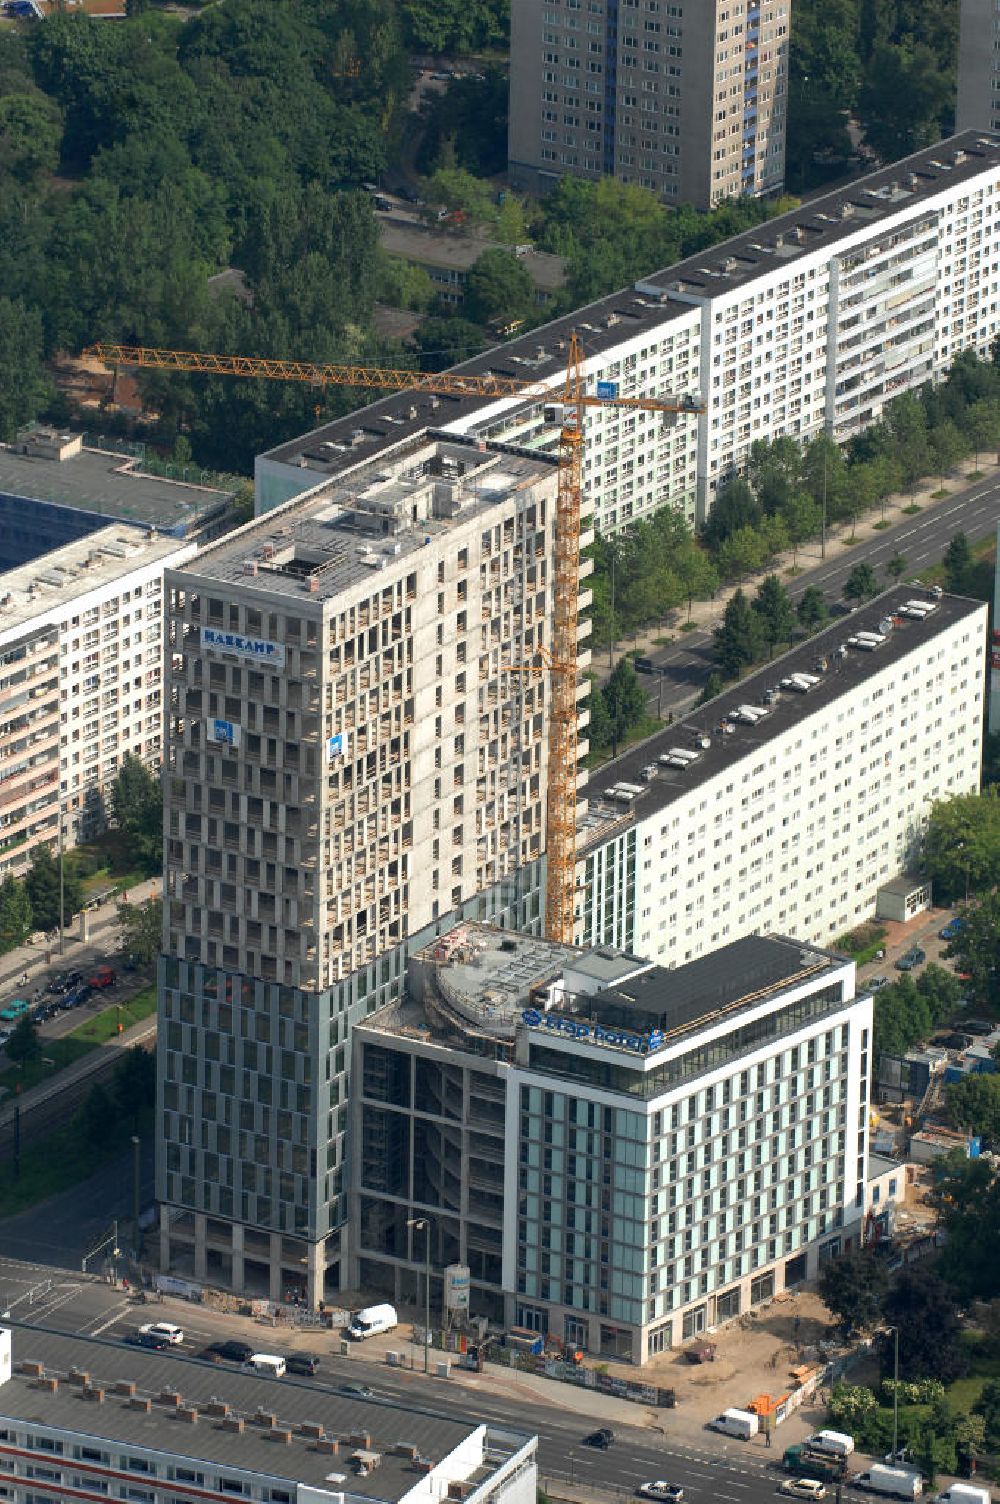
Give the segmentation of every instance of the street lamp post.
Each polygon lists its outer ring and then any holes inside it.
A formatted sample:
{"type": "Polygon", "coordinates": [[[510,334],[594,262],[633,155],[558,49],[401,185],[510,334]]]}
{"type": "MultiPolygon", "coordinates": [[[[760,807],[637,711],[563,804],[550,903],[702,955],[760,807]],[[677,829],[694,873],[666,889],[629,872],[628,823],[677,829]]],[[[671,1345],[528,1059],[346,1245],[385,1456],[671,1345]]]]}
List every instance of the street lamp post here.
{"type": "Polygon", "coordinates": [[[894,1339],[894,1374],[893,1397],[893,1432],[892,1455],[893,1463],[897,1462],[898,1442],[898,1395],[899,1373],[899,1326],[888,1327],[887,1332],[892,1332],[894,1339]]]}
{"type": "Polygon", "coordinates": [[[406,1225],[415,1230],[423,1229],[425,1233],[425,1317],[423,1347],[424,1351],[424,1371],[426,1375],[429,1371],[428,1339],[430,1330],[430,1242],[431,1232],[429,1219],[423,1218],[408,1219],[406,1225]]]}

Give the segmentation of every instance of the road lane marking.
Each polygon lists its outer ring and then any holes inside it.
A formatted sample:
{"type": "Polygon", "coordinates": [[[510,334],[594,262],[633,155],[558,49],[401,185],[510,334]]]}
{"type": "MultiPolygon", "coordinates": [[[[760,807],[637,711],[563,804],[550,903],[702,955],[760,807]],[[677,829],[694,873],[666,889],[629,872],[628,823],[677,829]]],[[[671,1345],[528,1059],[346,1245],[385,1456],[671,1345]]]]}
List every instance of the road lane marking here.
{"type": "Polygon", "coordinates": [[[130,1311],[131,1307],[129,1302],[122,1302],[103,1322],[99,1318],[91,1318],[91,1325],[94,1320],[100,1322],[90,1330],[82,1329],[80,1335],[99,1336],[121,1319],[124,1315],[130,1311]]]}

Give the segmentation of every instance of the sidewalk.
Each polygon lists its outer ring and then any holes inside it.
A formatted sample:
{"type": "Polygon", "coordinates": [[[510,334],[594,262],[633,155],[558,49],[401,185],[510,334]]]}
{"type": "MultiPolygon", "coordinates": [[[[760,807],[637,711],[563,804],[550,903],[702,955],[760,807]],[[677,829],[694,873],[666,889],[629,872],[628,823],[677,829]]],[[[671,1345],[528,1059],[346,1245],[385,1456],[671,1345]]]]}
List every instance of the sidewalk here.
{"type": "MultiPolygon", "coordinates": [[[[878,538],[886,529],[873,530],[873,525],[882,520],[882,508],[877,508],[857,519],[855,543],[849,543],[852,530],[850,523],[837,523],[828,528],[825,559],[820,557],[818,540],[813,540],[796,550],[794,567],[792,550],[782,554],[766,570],[741,582],[722,587],[712,599],[693,602],[690,619],[692,626],[709,632],[720,623],[726,606],[737,590],[752,590],[769,573],[787,579],[787,572],[796,569],[794,580],[809,584],[808,577],[819,568],[840,562],[856,550],[859,540],[878,538]]],[[[632,651],[646,653],[658,646],[657,639],[669,638],[675,643],[683,643],[686,633],[682,629],[687,620],[686,608],[680,605],[657,625],[639,632],[637,640],[630,634],[617,642],[617,657],[632,651]]],[[[932,493],[939,489],[938,477],[925,479],[913,492],[892,495],[884,507],[884,520],[890,527],[906,520],[906,508],[912,505],[925,509],[947,502],[947,498],[932,499],[932,493]]],[[[949,497],[967,485],[969,474],[976,473],[974,459],[970,458],[960,462],[948,475],[949,497]]],[[[1000,468],[996,460],[982,455],[978,473],[983,477],[1000,468]]],[[[600,679],[608,678],[607,668],[597,671],[600,679]]],[[[880,579],[880,586],[888,586],[891,581],[880,579]]],[[[603,657],[607,656],[605,647],[597,652],[603,657]]]]}

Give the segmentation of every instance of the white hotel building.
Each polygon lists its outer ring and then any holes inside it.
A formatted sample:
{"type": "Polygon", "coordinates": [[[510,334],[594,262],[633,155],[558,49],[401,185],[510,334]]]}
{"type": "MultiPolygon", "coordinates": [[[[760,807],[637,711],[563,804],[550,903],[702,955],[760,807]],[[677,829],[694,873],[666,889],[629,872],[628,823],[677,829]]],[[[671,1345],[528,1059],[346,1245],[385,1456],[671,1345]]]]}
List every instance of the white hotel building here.
{"type": "Polygon", "coordinates": [[[900,585],[801,645],[600,770],[577,844],[577,941],[583,944],[612,944],[646,955],[666,966],[682,965],[743,935],[776,931],[824,945],[876,912],[879,889],[903,870],[915,853],[932,801],[979,789],[987,605],[900,585]],[[865,649],[857,634],[880,638],[885,623],[893,623],[885,640],[865,649]]]}
{"type": "Polygon", "coordinates": [[[351,1104],[351,1283],[415,1303],[425,1252],[430,1259],[432,1308],[439,1310],[443,1270],[454,1262],[469,1268],[470,1312],[553,1335],[572,1349],[638,1364],[766,1301],[784,1288],[814,1277],[819,1263],[858,1242],[864,1210],[872,1016],[871,996],[856,996],[854,963],[793,939],[746,937],[672,971],[604,947],[588,952],[466,923],[433,941],[409,963],[406,998],[355,1026],[351,1104]]]}
{"type": "Polygon", "coordinates": [[[163,574],[166,566],[178,566],[196,552],[196,546],[116,523],[0,574],[0,879],[25,872],[34,846],[57,841],[61,807],[64,839],[70,845],[100,824],[102,799],[129,753],[154,769],[160,764],[163,726],[163,574]]]}
{"type": "MultiPolygon", "coordinates": [[[[499,372],[528,382],[561,383],[571,331],[583,341],[589,389],[599,380],[617,382],[622,395],[701,392],[706,412],[668,420],[652,413],[588,409],[586,416],[586,486],[597,529],[607,534],[669,502],[696,524],[705,519],[720,479],[745,462],[753,441],[790,434],[804,441],[824,430],[839,442],[876,420],[891,397],[944,375],[957,352],[969,347],[985,355],[1000,326],[1000,135],[967,132],[817,199],[465,363],[467,373],[499,372]]],[[[557,434],[544,424],[542,400],[466,400],[407,393],[391,396],[257,457],[257,510],[265,511],[429,425],[478,436],[551,449],[557,434]]]]}

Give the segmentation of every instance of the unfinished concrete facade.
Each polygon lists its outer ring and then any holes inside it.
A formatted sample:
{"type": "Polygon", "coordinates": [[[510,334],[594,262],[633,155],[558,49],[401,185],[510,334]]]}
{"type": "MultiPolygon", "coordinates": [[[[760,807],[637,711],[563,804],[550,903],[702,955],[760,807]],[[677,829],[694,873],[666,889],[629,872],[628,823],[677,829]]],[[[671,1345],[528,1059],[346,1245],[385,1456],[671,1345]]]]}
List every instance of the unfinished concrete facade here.
{"type": "Polygon", "coordinates": [[[351,1026],[397,993],[408,952],[461,914],[535,926],[541,914],[549,686],[541,673],[520,672],[551,639],[555,465],[524,451],[424,433],[231,535],[169,577],[169,713],[165,807],[167,896],[160,1006],[159,1089],[163,1128],[157,1173],[164,1263],[239,1289],[265,1284],[272,1298],[293,1287],[314,1303],[339,1287],[351,1026]]]}

